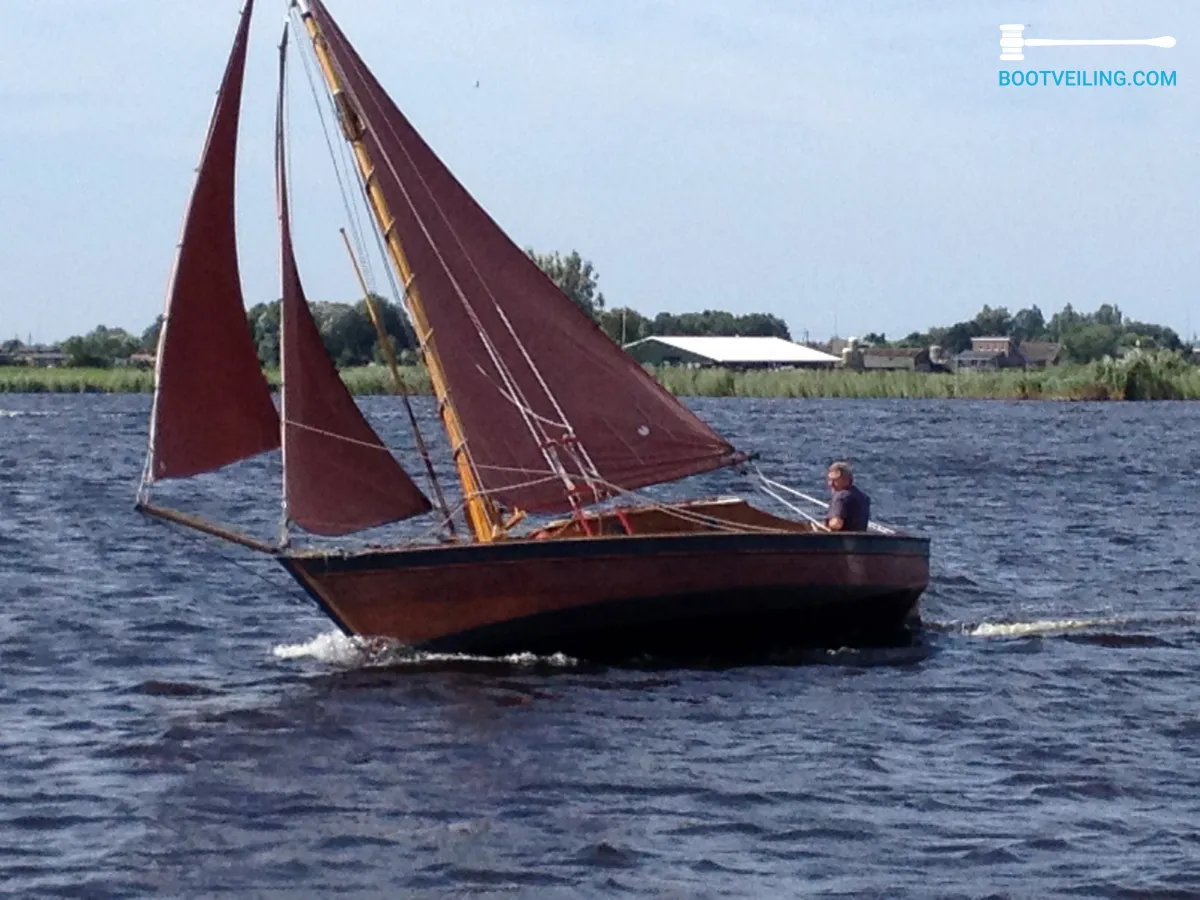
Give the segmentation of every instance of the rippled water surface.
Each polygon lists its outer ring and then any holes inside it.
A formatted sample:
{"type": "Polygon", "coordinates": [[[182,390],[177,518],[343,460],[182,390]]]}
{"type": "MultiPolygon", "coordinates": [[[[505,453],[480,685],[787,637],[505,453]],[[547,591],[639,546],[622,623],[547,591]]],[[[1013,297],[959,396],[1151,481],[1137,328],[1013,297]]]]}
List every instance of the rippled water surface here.
{"type": "MultiPolygon", "coordinates": [[[[933,582],[922,604],[927,630],[917,649],[872,655],[847,651],[738,669],[595,668],[564,658],[475,661],[369,655],[338,635],[271,560],[139,518],[131,506],[144,455],[148,397],[0,396],[0,890],[12,895],[167,896],[283,894],[581,896],[1200,897],[1200,513],[1200,405],[699,400],[693,406],[741,448],[761,451],[764,471],[815,492],[831,457],[853,458],[880,519],[933,537],[933,582]]],[[[278,460],[265,458],[162,490],[162,499],[271,535],[278,516],[278,460]]],[[[365,401],[372,419],[396,446],[405,446],[402,415],[389,398],[365,401]]],[[[725,472],[686,486],[692,494],[749,490],[749,479],[725,472]]]]}

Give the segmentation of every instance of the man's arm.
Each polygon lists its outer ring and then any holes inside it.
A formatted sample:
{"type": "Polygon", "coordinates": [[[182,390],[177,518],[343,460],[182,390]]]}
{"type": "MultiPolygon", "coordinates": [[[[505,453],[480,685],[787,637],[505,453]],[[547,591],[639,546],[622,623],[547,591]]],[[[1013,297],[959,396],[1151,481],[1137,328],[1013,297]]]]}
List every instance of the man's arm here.
{"type": "Polygon", "coordinates": [[[826,522],[826,527],[832,531],[841,531],[844,527],[844,513],[845,497],[840,493],[833,496],[827,511],[826,522]]]}

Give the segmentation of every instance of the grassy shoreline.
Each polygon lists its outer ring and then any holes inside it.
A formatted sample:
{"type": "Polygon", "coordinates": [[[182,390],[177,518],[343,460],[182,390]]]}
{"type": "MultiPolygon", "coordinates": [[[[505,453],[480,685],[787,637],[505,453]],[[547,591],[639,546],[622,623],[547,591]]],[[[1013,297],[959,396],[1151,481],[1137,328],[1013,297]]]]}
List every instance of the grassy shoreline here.
{"type": "MultiPolygon", "coordinates": [[[[1146,354],[1133,358],[1036,370],[1009,370],[947,374],[798,370],[751,370],[663,368],[652,372],[675,395],[718,397],[968,399],[1026,400],[1200,400],[1200,368],[1165,354],[1146,354]]],[[[153,389],[153,373],[147,370],[115,369],[0,367],[0,393],[150,393],[153,389]]],[[[379,365],[342,370],[342,376],[352,393],[366,395],[392,393],[388,371],[379,365]]],[[[404,367],[401,374],[410,393],[430,394],[428,375],[421,366],[404,367]]],[[[265,373],[273,386],[278,385],[278,371],[265,373]]]]}

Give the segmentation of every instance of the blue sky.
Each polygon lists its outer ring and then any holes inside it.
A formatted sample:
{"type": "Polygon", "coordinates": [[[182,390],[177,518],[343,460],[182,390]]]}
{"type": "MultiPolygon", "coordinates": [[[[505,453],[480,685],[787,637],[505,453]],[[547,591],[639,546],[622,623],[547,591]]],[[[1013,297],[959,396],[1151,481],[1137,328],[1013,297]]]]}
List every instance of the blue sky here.
{"type": "MultiPolygon", "coordinates": [[[[797,338],[882,331],[893,337],[972,316],[983,305],[1093,308],[1110,301],[1132,316],[1189,332],[1200,327],[1200,119],[1197,100],[1200,5],[1162,2],[800,2],[789,0],[439,0],[437,4],[328,0],[330,9],[396,100],[457,175],[519,244],[545,251],[577,249],[595,263],[609,305],[628,305],[647,314],[716,308],[781,315],[797,338]],[[1172,88],[1000,88],[1000,68],[1176,70],[1172,88]],[[1025,63],[999,62],[999,24],[1027,22],[1026,37],[1094,38],[1177,37],[1176,48],[1028,48],[1025,63]]],[[[241,3],[98,0],[20,0],[6,5],[6,43],[0,58],[0,285],[0,337],[53,341],[105,324],[139,332],[160,312],[187,195],[241,3]]],[[[271,164],[275,49],[286,9],[283,0],[258,0],[243,113],[239,209],[242,274],[248,304],[277,297],[277,256],[271,164]]],[[[358,292],[337,232],[345,217],[302,68],[296,65],[291,86],[294,211],[302,273],[311,299],[353,300],[358,292]]]]}

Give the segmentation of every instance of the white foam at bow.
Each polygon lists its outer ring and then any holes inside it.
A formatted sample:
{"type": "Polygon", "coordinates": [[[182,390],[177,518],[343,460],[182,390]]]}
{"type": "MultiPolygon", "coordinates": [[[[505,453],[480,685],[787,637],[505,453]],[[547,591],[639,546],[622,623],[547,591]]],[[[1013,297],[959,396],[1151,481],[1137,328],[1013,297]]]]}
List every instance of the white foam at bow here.
{"type": "Polygon", "coordinates": [[[407,650],[402,645],[376,641],[366,641],[335,630],[320,635],[305,643],[275,646],[271,651],[274,656],[281,659],[294,659],[311,658],[327,664],[349,667],[379,665],[393,666],[410,664],[417,665],[444,662],[468,662],[505,663],[518,666],[546,665],[558,667],[569,667],[578,664],[577,660],[559,652],[545,657],[529,653],[518,653],[500,657],[492,657],[462,654],[415,652],[407,650]]]}
{"type": "Polygon", "coordinates": [[[305,643],[289,645],[277,645],[272,650],[273,655],[282,659],[314,658],[322,662],[338,665],[354,665],[363,661],[367,656],[367,651],[360,640],[335,630],[318,636],[305,643]]]}

